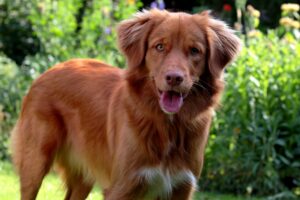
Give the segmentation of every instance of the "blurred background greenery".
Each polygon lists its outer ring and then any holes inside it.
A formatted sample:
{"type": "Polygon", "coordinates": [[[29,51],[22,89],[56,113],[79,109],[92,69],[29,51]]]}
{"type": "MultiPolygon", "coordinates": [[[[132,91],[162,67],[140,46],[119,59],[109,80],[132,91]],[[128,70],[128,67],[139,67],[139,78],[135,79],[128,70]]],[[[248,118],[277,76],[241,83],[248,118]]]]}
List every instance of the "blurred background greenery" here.
{"type": "Polygon", "coordinates": [[[142,1],[130,0],[0,0],[0,161],[4,163],[10,162],[9,141],[9,133],[17,118],[20,108],[22,96],[26,93],[32,81],[53,64],[75,57],[88,58],[96,58],[120,67],[125,67],[124,59],[117,49],[115,27],[120,20],[128,18],[139,9],[154,7],[161,9],[180,10],[194,13],[207,9],[211,9],[213,15],[224,20],[234,28],[244,42],[244,47],[239,57],[227,70],[226,77],[226,91],[222,100],[222,104],[215,117],[206,154],[205,166],[199,185],[200,191],[211,191],[245,195],[249,197],[255,195],[268,197],[268,199],[300,199],[300,46],[299,41],[300,37],[299,6],[298,1],[276,0],[269,1],[249,0],[164,0],[146,0],[142,1]]]}

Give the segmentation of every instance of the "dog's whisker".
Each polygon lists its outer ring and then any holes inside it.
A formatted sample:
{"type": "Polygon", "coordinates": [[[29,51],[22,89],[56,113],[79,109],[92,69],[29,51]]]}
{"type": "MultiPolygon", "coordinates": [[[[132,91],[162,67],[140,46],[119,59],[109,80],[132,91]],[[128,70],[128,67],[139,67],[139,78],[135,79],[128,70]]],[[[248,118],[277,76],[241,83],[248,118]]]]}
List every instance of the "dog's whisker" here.
{"type": "Polygon", "coordinates": [[[202,80],[199,80],[199,82],[202,82],[200,83],[212,89],[217,90],[217,88],[210,84],[209,84],[206,82],[202,80]]]}
{"type": "Polygon", "coordinates": [[[207,90],[208,89],[204,87],[204,85],[199,82],[194,82],[194,84],[192,85],[198,86],[203,89],[207,90]]]}

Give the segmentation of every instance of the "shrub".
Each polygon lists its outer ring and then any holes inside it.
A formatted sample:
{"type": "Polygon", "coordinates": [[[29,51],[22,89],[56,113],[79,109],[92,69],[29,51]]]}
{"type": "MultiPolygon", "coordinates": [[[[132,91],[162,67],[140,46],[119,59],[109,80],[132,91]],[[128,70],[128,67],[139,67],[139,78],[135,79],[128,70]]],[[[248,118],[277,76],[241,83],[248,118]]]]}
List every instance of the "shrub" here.
{"type": "Polygon", "coordinates": [[[5,53],[8,57],[12,59],[19,65],[21,64],[27,55],[34,55],[39,49],[39,41],[33,32],[30,22],[27,17],[29,15],[32,2],[28,0],[1,0],[0,3],[0,51],[5,53]]]}
{"type": "Polygon", "coordinates": [[[217,113],[211,133],[210,140],[207,151],[204,175],[201,184],[205,188],[224,192],[247,193],[253,193],[262,195],[279,193],[287,189],[299,190],[300,184],[300,95],[300,44],[290,39],[279,40],[273,31],[266,36],[261,35],[249,41],[249,46],[244,48],[238,60],[229,67],[226,76],[226,91],[223,97],[221,109],[217,113]]]}
{"type": "Polygon", "coordinates": [[[124,59],[117,50],[116,39],[116,24],[121,20],[125,18],[129,18],[137,9],[138,4],[133,1],[121,0],[117,3],[110,0],[94,1],[72,0],[45,0],[34,4],[29,18],[35,33],[41,42],[41,50],[36,56],[30,56],[25,60],[24,65],[33,67],[37,72],[43,72],[53,64],[75,57],[84,58],[84,57],[95,58],[106,61],[110,64],[122,67],[124,66],[124,59]]]}
{"type": "Polygon", "coordinates": [[[27,86],[27,84],[23,84],[23,78],[20,74],[19,70],[16,64],[11,60],[4,55],[0,54],[0,111],[0,160],[8,159],[8,152],[7,154],[9,132],[11,128],[15,122],[21,103],[21,99],[27,86]]]}

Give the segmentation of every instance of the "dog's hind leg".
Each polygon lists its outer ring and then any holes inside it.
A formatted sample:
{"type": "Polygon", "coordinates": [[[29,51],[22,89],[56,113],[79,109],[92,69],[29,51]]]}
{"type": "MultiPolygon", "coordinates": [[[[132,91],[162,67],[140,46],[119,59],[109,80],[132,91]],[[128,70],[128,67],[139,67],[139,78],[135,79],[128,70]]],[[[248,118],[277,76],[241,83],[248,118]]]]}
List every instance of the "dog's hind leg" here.
{"type": "Polygon", "coordinates": [[[65,183],[67,190],[67,191],[66,195],[64,199],[67,200],[82,200],[86,199],[92,189],[94,182],[93,180],[89,180],[83,175],[79,169],[75,169],[70,166],[67,161],[61,158],[63,157],[60,157],[56,160],[55,165],[55,170],[58,172],[65,183]]]}
{"type": "Polygon", "coordinates": [[[34,200],[37,195],[43,179],[48,172],[52,164],[54,157],[55,151],[57,147],[57,142],[55,136],[53,132],[54,128],[52,124],[48,121],[39,119],[33,115],[33,116],[26,118],[21,119],[17,124],[13,132],[12,138],[13,156],[13,161],[20,178],[21,200],[34,200]]]}
{"type": "Polygon", "coordinates": [[[93,185],[93,183],[90,183],[84,180],[83,176],[79,175],[75,176],[77,177],[73,177],[68,180],[67,181],[67,193],[65,197],[65,200],[82,200],[86,199],[92,189],[93,185]]]}
{"type": "Polygon", "coordinates": [[[41,185],[43,179],[49,170],[50,166],[50,163],[46,159],[41,157],[41,156],[34,153],[28,153],[35,157],[34,162],[38,162],[33,165],[30,161],[25,159],[22,161],[22,165],[20,170],[19,171],[20,176],[21,192],[21,199],[24,200],[34,200],[36,197],[39,189],[41,185]]]}

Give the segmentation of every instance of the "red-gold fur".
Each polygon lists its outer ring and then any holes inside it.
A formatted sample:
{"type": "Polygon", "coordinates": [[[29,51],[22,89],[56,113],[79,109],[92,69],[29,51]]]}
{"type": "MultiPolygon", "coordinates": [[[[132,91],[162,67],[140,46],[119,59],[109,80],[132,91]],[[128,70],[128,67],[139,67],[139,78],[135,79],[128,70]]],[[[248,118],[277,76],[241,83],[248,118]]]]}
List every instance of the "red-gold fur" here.
{"type": "Polygon", "coordinates": [[[204,150],[208,135],[213,110],[223,89],[222,75],[224,67],[233,59],[239,49],[239,39],[221,22],[210,17],[208,13],[192,15],[181,13],[172,13],[165,11],[152,10],[137,14],[134,18],[121,23],[118,29],[119,47],[128,60],[128,69],[122,70],[91,59],[75,59],[56,65],[38,78],[33,84],[28,94],[24,99],[21,114],[12,136],[13,148],[13,161],[20,176],[22,200],[35,199],[42,180],[52,166],[62,175],[68,190],[65,199],[85,199],[95,182],[100,185],[107,200],[163,199],[186,200],[192,198],[194,178],[200,176],[203,163],[204,150]],[[159,104],[160,94],[169,90],[176,91],[184,101],[182,105],[178,103],[174,107],[181,110],[171,113],[164,110],[164,103],[159,104]],[[182,83],[170,86],[165,79],[168,73],[182,75],[182,83]]]}

